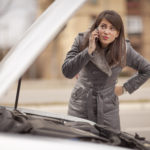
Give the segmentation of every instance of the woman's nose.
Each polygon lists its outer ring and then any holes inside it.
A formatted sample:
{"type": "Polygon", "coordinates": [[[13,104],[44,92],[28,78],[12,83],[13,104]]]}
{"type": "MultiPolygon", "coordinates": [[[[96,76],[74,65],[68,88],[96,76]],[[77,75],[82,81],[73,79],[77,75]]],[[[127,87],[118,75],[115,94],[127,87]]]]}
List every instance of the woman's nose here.
{"type": "Polygon", "coordinates": [[[110,32],[110,30],[109,29],[105,29],[104,33],[109,34],[110,32]]]}

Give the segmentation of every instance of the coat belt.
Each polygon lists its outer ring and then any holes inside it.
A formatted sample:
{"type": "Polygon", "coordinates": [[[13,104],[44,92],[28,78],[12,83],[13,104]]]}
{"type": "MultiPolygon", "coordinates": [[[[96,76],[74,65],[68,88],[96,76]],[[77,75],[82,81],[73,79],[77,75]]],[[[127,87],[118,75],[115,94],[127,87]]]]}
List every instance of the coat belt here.
{"type": "Polygon", "coordinates": [[[114,91],[114,87],[108,87],[110,88],[106,88],[101,90],[96,90],[91,88],[89,91],[88,100],[87,98],[87,110],[88,118],[88,119],[103,125],[104,123],[104,112],[103,108],[104,108],[103,106],[104,100],[103,98],[110,94],[112,94],[114,91]],[[94,101],[93,96],[93,92],[97,93],[96,94],[96,101],[94,101]],[[88,108],[92,108],[90,109],[88,109],[88,108]]]}

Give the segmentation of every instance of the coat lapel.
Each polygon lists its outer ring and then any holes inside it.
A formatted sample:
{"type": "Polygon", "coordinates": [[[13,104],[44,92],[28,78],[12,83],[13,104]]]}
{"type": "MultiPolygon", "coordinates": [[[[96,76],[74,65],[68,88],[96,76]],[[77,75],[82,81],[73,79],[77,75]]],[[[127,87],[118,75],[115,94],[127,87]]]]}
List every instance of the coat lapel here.
{"type": "Polygon", "coordinates": [[[90,59],[98,68],[109,76],[113,75],[112,74],[111,67],[109,66],[104,53],[104,50],[98,50],[94,51],[94,52],[92,56],[94,56],[90,58],[92,59],[90,59]]]}

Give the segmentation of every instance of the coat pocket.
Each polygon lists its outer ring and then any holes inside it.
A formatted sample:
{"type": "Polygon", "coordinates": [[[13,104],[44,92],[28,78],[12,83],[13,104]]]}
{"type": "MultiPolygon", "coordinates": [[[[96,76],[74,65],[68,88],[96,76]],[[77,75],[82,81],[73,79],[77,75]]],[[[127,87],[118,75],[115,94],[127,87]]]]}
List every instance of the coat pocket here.
{"type": "Polygon", "coordinates": [[[111,99],[113,104],[117,106],[119,105],[119,103],[118,96],[114,94],[113,95],[111,99]]]}
{"type": "Polygon", "coordinates": [[[87,101],[86,103],[87,97],[87,92],[86,88],[85,88],[81,86],[75,86],[75,87],[72,92],[71,95],[71,97],[69,107],[69,111],[72,112],[73,112],[78,115],[75,116],[87,116],[87,101]]]}
{"type": "Polygon", "coordinates": [[[109,95],[104,98],[104,107],[103,105],[104,109],[104,113],[106,113],[115,110],[113,109],[118,109],[119,105],[118,97],[114,94],[110,95],[109,95]]]}
{"type": "Polygon", "coordinates": [[[75,87],[72,92],[71,97],[76,100],[77,99],[81,98],[84,92],[83,93],[83,88],[79,87],[75,87]]]}
{"type": "Polygon", "coordinates": [[[82,85],[78,84],[74,87],[74,88],[71,94],[71,98],[75,101],[84,101],[88,98],[87,97],[88,92],[86,87],[82,85]]]}

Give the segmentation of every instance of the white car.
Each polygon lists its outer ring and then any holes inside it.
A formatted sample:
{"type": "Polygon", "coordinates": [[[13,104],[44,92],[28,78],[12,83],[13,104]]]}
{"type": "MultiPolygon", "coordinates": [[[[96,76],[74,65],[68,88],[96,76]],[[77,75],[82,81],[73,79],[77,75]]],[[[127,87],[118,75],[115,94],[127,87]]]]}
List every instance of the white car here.
{"type": "MultiPolygon", "coordinates": [[[[129,149],[150,150],[150,141],[146,141],[145,138],[141,137],[137,134],[134,136],[124,132],[119,131],[115,131],[112,129],[102,125],[97,124],[93,122],[83,119],[75,117],[64,115],[56,115],[49,113],[37,111],[29,110],[21,108],[16,110],[14,108],[4,107],[0,106],[0,130],[3,134],[0,139],[1,146],[5,146],[5,148],[10,146],[8,141],[8,139],[13,139],[17,147],[17,143],[20,144],[19,140],[20,141],[30,143],[38,148],[43,145],[47,145],[51,146],[51,145],[59,147],[56,149],[61,149],[61,146],[67,144],[69,149],[74,149],[78,147],[80,150],[83,145],[89,149],[106,149],[111,148],[120,149],[124,148],[129,149]],[[4,133],[8,133],[4,137],[4,133]],[[81,147],[77,146],[81,143],[81,147]],[[3,144],[6,143],[6,145],[3,144]]],[[[12,148],[15,145],[11,145],[12,148]]]]}

